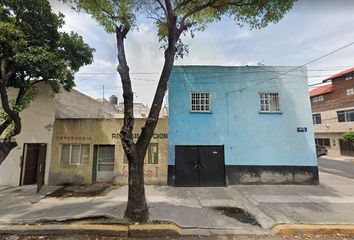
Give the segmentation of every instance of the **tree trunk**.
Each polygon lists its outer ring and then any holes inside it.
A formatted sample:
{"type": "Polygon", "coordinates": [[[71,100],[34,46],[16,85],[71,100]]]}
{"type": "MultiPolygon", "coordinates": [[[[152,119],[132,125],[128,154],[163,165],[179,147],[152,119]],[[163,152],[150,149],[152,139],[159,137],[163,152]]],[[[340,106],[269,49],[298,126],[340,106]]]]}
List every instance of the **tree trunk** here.
{"type": "MultiPolygon", "coordinates": [[[[12,122],[14,124],[14,128],[11,134],[7,139],[5,138],[0,144],[0,164],[3,162],[13,148],[17,146],[17,142],[12,142],[11,138],[19,134],[20,134],[22,126],[21,123],[21,119],[18,112],[14,111],[10,106],[7,91],[7,84],[11,76],[15,73],[14,69],[9,70],[11,71],[6,72],[6,59],[1,59],[1,69],[0,90],[0,94],[1,106],[4,112],[6,113],[7,117],[4,121],[0,126],[0,135],[9,127],[12,122]]],[[[24,93],[24,88],[20,88],[15,104],[19,102],[24,93]]]]}
{"type": "Polygon", "coordinates": [[[123,88],[124,108],[124,122],[120,134],[121,142],[128,160],[128,167],[129,171],[128,180],[128,185],[129,189],[128,194],[128,201],[125,213],[125,217],[135,222],[147,222],[148,218],[148,210],[145,197],[144,180],[144,158],[145,154],[140,154],[143,152],[147,152],[140,149],[136,148],[132,135],[134,124],[133,101],[133,95],[129,73],[129,67],[128,67],[125,55],[124,40],[130,28],[116,26],[116,35],[118,54],[118,60],[119,64],[117,68],[120,75],[123,88]]]}
{"type": "Polygon", "coordinates": [[[135,222],[147,222],[148,218],[148,209],[145,196],[144,179],[144,156],[141,156],[136,150],[131,160],[128,157],[128,170],[129,168],[128,182],[129,186],[127,207],[125,211],[125,217],[135,222]]]}
{"type": "Polygon", "coordinates": [[[133,106],[133,93],[131,87],[131,82],[129,74],[129,68],[126,61],[124,46],[124,40],[130,28],[116,27],[116,34],[119,65],[117,69],[121,77],[123,87],[124,109],[124,123],[120,133],[122,145],[127,156],[129,173],[128,182],[129,189],[128,194],[128,201],[125,213],[125,217],[136,222],[146,222],[148,219],[148,209],[145,196],[144,181],[144,158],[149,144],[158,121],[159,114],[162,106],[163,99],[167,90],[167,83],[173,67],[176,51],[176,43],[181,33],[177,28],[176,23],[177,19],[172,9],[170,1],[166,0],[167,13],[168,41],[168,46],[165,52],[165,60],[163,68],[148,117],[137,141],[135,144],[132,138],[132,132],[134,123],[133,106]]]}

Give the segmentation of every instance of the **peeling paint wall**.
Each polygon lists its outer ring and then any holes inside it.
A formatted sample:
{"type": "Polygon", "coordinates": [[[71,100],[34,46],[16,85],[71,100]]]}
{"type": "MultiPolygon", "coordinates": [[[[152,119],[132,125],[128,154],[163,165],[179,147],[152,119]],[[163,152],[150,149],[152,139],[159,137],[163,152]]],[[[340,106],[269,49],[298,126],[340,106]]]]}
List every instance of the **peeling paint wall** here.
{"type": "MultiPolygon", "coordinates": [[[[93,182],[96,169],[94,169],[94,151],[95,145],[115,145],[114,164],[114,176],[113,183],[118,184],[127,184],[128,174],[128,166],[124,159],[124,154],[119,137],[119,132],[123,123],[123,119],[56,119],[54,125],[51,160],[51,164],[49,176],[49,185],[70,184],[89,184],[93,182]],[[89,144],[89,154],[88,161],[83,164],[76,165],[70,164],[61,164],[60,161],[61,148],[62,144],[89,144]]],[[[149,151],[147,151],[144,168],[146,184],[166,184],[167,180],[167,137],[168,139],[167,119],[160,119],[151,142],[158,145],[158,163],[154,164],[148,162],[148,158],[149,151]]],[[[136,141],[139,132],[145,121],[144,119],[135,119],[135,130],[132,134],[136,141]]]]}

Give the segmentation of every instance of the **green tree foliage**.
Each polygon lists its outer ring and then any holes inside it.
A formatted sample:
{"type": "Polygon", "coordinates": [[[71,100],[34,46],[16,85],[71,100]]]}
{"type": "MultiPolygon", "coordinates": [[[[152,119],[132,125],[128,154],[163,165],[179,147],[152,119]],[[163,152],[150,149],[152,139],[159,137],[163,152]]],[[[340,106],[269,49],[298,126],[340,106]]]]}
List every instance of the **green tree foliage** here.
{"type": "Polygon", "coordinates": [[[344,140],[354,142],[354,132],[352,131],[348,132],[347,132],[342,135],[342,136],[344,140]]]}
{"type": "Polygon", "coordinates": [[[11,142],[11,138],[19,134],[21,130],[21,121],[19,113],[29,106],[36,96],[36,85],[41,82],[49,84],[54,92],[58,92],[61,85],[64,89],[69,90],[74,86],[74,74],[78,71],[81,66],[92,63],[94,49],[88,46],[79,35],[73,32],[67,33],[58,31],[64,24],[64,17],[61,13],[57,14],[53,13],[48,0],[0,0],[0,64],[1,68],[0,89],[1,101],[0,124],[0,134],[6,133],[5,140],[0,143],[0,164],[4,159],[16,143],[11,142]],[[14,99],[9,99],[8,92],[11,88],[12,92],[15,88],[18,96],[14,99]]]}
{"type": "Polygon", "coordinates": [[[128,203],[124,216],[134,221],[147,221],[148,213],[145,197],[144,187],[143,168],[144,157],[158,120],[159,114],[167,87],[167,83],[176,58],[185,56],[188,52],[188,46],[183,43],[181,36],[189,33],[193,38],[195,31],[203,31],[209,23],[220,21],[223,15],[234,19],[236,25],[242,26],[246,25],[252,29],[257,29],[265,27],[269,24],[278,22],[293,5],[295,0],[63,0],[79,11],[84,11],[88,13],[108,32],[116,35],[119,64],[117,68],[122,81],[124,102],[124,123],[120,133],[122,145],[128,158],[129,172],[129,184],[128,203]],[[125,56],[125,43],[128,33],[137,28],[137,21],[144,16],[156,23],[156,33],[164,51],[164,64],[148,117],[137,141],[132,138],[132,133],[134,125],[133,104],[133,95],[127,60],[125,56]]]}

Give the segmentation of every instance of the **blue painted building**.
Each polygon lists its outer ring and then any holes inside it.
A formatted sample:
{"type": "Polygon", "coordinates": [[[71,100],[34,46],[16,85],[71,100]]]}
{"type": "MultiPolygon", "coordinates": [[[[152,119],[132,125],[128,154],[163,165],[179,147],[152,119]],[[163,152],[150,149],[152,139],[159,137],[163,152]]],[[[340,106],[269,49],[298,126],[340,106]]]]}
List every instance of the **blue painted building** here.
{"type": "Polygon", "coordinates": [[[221,186],[231,184],[250,184],[289,183],[312,184],[318,183],[318,172],[310,103],[308,93],[308,85],[306,67],[262,66],[228,67],[220,66],[175,66],[171,75],[168,88],[169,94],[169,184],[179,186],[221,186]]]}

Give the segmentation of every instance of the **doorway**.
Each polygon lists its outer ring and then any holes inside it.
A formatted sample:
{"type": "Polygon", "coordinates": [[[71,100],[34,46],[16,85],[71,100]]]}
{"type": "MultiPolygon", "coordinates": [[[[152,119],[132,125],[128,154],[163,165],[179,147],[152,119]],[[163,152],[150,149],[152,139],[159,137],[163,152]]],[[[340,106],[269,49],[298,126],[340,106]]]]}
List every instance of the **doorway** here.
{"type": "Polygon", "coordinates": [[[115,145],[95,145],[94,148],[94,154],[93,175],[93,182],[112,182],[114,177],[114,169],[115,149],[115,145]]]}
{"type": "Polygon", "coordinates": [[[176,186],[182,186],[197,187],[201,186],[208,187],[225,186],[225,175],[224,152],[224,146],[213,146],[196,145],[192,146],[176,146],[175,149],[176,171],[176,186]]]}
{"type": "Polygon", "coordinates": [[[45,166],[46,156],[46,150],[47,144],[44,143],[38,144],[29,143],[31,144],[24,143],[24,154],[22,168],[21,185],[26,185],[37,184],[37,191],[38,193],[44,183],[45,166]]]}

